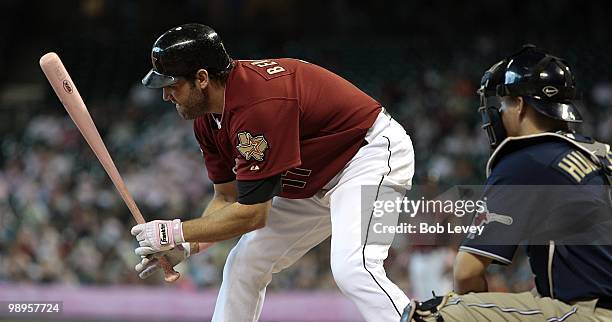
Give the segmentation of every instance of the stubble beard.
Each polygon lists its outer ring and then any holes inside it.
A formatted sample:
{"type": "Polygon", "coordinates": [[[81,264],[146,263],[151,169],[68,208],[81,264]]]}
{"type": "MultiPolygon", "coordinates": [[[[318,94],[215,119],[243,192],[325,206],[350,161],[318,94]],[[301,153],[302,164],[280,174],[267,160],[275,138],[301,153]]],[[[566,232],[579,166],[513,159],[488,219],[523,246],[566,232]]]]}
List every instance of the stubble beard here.
{"type": "Polygon", "coordinates": [[[209,96],[207,90],[203,92],[195,88],[193,88],[190,93],[186,100],[185,104],[176,104],[176,109],[178,113],[183,119],[188,120],[192,120],[196,118],[205,114],[209,105],[209,96]]]}

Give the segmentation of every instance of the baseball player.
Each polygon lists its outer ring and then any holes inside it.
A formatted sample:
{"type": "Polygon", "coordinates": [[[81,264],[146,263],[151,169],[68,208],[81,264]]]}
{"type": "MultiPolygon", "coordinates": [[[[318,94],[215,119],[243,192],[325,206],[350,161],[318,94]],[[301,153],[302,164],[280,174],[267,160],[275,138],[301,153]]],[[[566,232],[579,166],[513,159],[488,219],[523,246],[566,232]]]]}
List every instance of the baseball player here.
{"type": "Polygon", "coordinates": [[[484,75],[479,92],[481,100],[479,111],[494,151],[487,164],[487,179],[484,195],[487,199],[487,213],[475,215],[479,224],[484,225],[484,234],[468,236],[459,250],[454,269],[456,293],[465,295],[450,294],[421,303],[413,300],[404,310],[402,321],[612,321],[612,210],[610,188],[612,169],[610,146],[569,131],[569,123],[580,122],[582,118],[573,101],[575,96],[575,81],[571,70],[565,61],[529,45],[516,54],[495,64],[484,75]],[[519,243],[525,244],[536,287],[532,292],[518,293],[487,293],[486,270],[491,263],[510,264],[519,243]]]}
{"type": "Polygon", "coordinates": [[[233,60],[228,56],[219,36],[212,28],[200,24],[186,24],[167,31],[155,41],[151,55],[153,68],[142,80],[148,88],[163,88],[163,99],[174,103],[179,114],[185,119],[194,120],[194,132],[202,150],[209,178],[214,182],[214,197],[200,218],[183,222],[179,219],[168,221],[158,220],[135,226],[132,230],[140,245],[135,253],[146,256],[137,268],[143,278],[158,268],[156,259],[163,253],[175,264],[211,243],[242,236],[226,260],[221,285],[212,321],[257,321],[263,306],[266,289],[273,275],[292,265],[309,250],[331,235],[331,267],[334,278],[341,291],[353,302],[367,321],[397,321],[409,301],[406,295],[386,277],[383,265],[391,242],[373,243],[361,239],[362,222],[361,218],[362,186],[373,186],[376,191],[366,203],[401,197],[410,186],[414,171],[414,158],[411,140],[403,128],[386,113],[379,103],[342,78],[314,64],[294,59],[233,60]]]}

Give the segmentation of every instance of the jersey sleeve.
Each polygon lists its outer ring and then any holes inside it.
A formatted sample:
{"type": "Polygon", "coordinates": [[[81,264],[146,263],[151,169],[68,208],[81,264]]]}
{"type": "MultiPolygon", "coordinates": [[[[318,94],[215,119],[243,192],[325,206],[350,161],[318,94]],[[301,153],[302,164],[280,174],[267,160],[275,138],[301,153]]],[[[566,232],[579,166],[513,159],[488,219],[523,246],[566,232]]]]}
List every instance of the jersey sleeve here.
{"type": "Polygon", "coordinates": [[[543,196],[537,193],[538,188],[530,188],[528,184],[538,184],[533,180],[533,175],[543,176],[543,167],[524,158],[520,159],[515,158],[498,164],[487,181],[482,198],[486,204],[484,211],[475,214],[472,225],[483,228],[481,234],[469,234],[461,246],[460,250],[491,258],[497,264],[510,264],[520,243],[530,238],[532,226],[538,222],[540,214],[546,214],[542,211],[543,201],[543,196]]]}
{"type": "Polygon", "coordinates": [[[493,259],[495,263],[504,264],[510,264],[513,258],[519,243],[523,237],[523,230],[527,221],[526,214],[528,208],[518,209],[508,206],[509,202],[515,201],[512,195],[493,185],[489,185],[485,190],[483,199],[486,199],[486,207],[483,212],[477,213],[474,217],[472,225],[478,227],[483,227],[482,234],[469,234],[460,247],[461,251],[472,253],[493,259]],[[505,219],[505,222],[498,222],[502,220],[505,219]]]}
{"type": "Polygon", "coordinates": [[[231,123],[230,138],[237,153],[236,176],[237,180],[257,180],[274,176],[301,164],[300,154],[299,117],[300,111],[295,100],[273,98],[242,108],[231,116],[230,125],[231,123]]]}
{"type": "Polygon", "coordinates": [[[208,176],[213,183],[218,184],[229,182],[235,180],[235,175],[230,164],[222,156],[213,138],[214,133],[210,129],[210,127],[206,126],[206,118],[197,118],[194,122],[194,133],[202,151],[208,175],[208,176]]]}

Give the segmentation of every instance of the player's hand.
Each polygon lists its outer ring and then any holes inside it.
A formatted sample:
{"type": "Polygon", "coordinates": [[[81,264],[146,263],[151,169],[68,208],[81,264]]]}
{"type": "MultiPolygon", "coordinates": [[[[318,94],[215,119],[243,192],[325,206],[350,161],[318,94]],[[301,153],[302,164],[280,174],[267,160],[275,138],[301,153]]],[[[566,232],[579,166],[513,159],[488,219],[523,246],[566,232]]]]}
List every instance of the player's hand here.
{"type": "Polygon", "coordinates": [[[140,247],[135,249],[136,255],[145,256],[162,251],[170,250],[179,244],[185,242],[183,235],[181,219],[176,219],[171,221],[165,220],[157,220],[134,226],[131,230],[131,234],[136,237],[140,247]]]}
{"type": "Polygon", "coordinates": [[[145,279],[152,275],[156,272],[162,268],[158,259],[164,256],[170,264],[173,267],[177,265],[187,259],[191,254],[191,250],[190,243],[182,243],[175,247],[170,250],[161,251],[147,256],[143,256],[141,262],[135,266],[135,269],[141,279],[145,279]]]}

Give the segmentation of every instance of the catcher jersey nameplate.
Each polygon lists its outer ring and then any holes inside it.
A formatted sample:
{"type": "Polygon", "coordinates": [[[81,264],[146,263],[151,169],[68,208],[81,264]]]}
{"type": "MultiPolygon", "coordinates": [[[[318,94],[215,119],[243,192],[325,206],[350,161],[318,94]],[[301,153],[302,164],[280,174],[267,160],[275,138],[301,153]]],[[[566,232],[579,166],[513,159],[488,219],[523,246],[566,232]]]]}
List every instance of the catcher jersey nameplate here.
{"type": "Polygon", "coordinates": [[[260,162],[264,160],[265,156],[265,152],[268,148],[268,144],[264,136],[264,135],[253,136],[250,132],[239,132],[238,135],[238,144],[236,147],[240,154],[248,161],[252,159],[260,162]]]}
{"type": "Polygon", "coordinates": [[[594,171],[600,170],[597,166],[582,154],[574,150],[564,155],[558,163],[553,167],[568,175],[573,178],[575,182],[579,183],[588,175],[594,171]]]}

